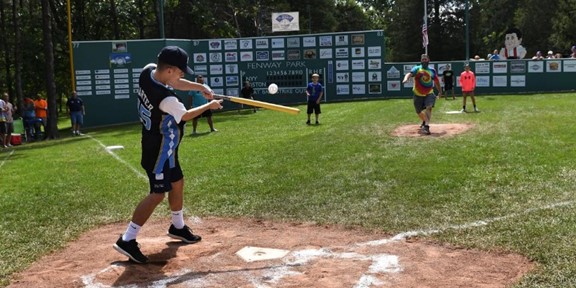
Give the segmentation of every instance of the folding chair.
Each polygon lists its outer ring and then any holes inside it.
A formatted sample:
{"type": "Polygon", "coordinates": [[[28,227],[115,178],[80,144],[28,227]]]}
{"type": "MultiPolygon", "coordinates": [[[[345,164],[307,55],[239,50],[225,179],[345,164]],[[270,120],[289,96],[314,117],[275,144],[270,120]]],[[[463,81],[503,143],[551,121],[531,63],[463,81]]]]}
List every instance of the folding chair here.
{"type": "Polygon", "coordinates": [[[27,141],[27,134],[24,127],[22,119],[14,119],[13,124],[14,130],[13,134],[20,135],[21,139],[23,139],[26,143],[27,141]]]}

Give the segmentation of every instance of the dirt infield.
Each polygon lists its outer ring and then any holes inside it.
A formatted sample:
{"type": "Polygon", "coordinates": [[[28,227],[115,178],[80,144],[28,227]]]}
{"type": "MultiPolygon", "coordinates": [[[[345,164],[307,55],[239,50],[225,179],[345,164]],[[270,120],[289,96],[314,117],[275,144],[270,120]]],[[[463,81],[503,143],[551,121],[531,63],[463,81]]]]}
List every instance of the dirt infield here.
{"type": "Polygon", "coordinates": [[[520,255],[469,250],[426,242],[418,239],[387,235],[382,233],[328,226],[320,226],[310,223],[285,223],[248,219],[196,218],[191,220],[194,231],[204,237],[198,244],[186,245],[165,236],[170,220],[152,220],[144,226],[138,239],[144,254],[149,256],[151,263],[143,265],[130,263],[126,257],[118,253],[112,247],[119,234],[124,231],[126,223],[108,225],[86,233],[62,250],[42,258],[25,271],[14,276],[9,287],[244,287],[506,287],[518,281],[522,276],[533,268],[534,264],[520,255]],[[235,253],[246,246],[289,250],[287,255],[278,259],[246,262],[235,253]]]}
{"type": "Polygon", "coordinates": [[[406,137],[443,137],[452,136],[458,134],[463,133],[472,128],[473,128],[473,124],[431,124],[430,129],[431,135],[426,135],[419,133],[420,129],[420,125],[406,125],[397,127],[392,133],[393,136],[406,137]]]}

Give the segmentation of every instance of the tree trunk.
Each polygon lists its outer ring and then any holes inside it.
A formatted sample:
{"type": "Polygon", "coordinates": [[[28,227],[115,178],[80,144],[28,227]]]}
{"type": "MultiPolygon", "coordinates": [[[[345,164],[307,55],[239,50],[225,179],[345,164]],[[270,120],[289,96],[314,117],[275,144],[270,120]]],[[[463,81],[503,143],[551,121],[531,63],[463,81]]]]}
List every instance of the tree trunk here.
{"type": "Polygon", "coordinates": [[[59,137],[57,122],[57,108],[54,65],[54,59],[52,38],[51,17],[50,13],[49,0],[42,0],[42,24],[44,51],[46,70],[46,84],[48,108],[48,115],[46,127],[46,137],[49,139],[55,139],[59,137]]]}
{"type": "MultiPolygon", "coordinates": [[[[18,110],[20,113],[22,110],[23,97],[22,80],[22,54],[20,49],[14,49],[14,71],[15,89],[16,95],[11,95],[17,99],[16,103],[19,105],[18,110]]],[[[14,0],[12,6],[13,26],[15,35],[14,36],[15,47],[22,47],[21,42],[21,32],[19,14],[20,7],[17,0],[14,0]]]]}
{"type": "Polygon", "coordinates": [[[119,40],[120,38],[120,34],[117,14],[115,0],[110,0],[110,5],[111,15],[113,27],[114,39],[119,40]]]}
{"type": "Polygon", "coordinates": [[[7,88],[9,95],[13,96],[12,82],[11,73],[11,66],[10,47],[13,47],[8,42],[10,38],[7,29],[6,30],[7,25],[5,20],[6,18],[6,13],[4,3],[5,2],[0,0],[0,13],[1,23],[0,32],[2,36],[3,41],[1,41],[2,49],[4,53],[5,75],[5,79],[6,83],[0,86],[1,87],[5,86],[7,88]]]}

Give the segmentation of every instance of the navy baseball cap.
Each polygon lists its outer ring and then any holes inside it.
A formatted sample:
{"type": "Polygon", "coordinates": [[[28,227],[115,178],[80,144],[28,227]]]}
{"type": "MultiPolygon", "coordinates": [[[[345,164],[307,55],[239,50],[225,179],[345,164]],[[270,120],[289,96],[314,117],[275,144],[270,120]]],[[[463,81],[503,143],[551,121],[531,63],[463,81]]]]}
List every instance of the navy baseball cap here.
{"type": "Polygon", "coordinates": [[[194,71],[188,66],[188,62],[189,58],[187,53],[182,48],[175,46],[165,46],[160,52],[157,56],[158,60],[169,65],[177,67],[185,73],[192,75],[194,74],[194,71]]]}

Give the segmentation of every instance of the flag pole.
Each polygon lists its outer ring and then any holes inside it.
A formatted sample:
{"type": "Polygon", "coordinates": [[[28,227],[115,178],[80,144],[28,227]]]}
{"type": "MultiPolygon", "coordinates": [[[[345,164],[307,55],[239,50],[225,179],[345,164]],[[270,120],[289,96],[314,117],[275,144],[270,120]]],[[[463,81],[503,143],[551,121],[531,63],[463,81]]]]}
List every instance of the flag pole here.
{"type": "Polygon", "coordinates": [[[427,20],[428,16],[427,15],[427,0],[424,0],[424,24],[423,24],[426,28],[426,35],[423,35],[424,38],[424,36],[426,37],[426,41],[424,42],[425,54],[428,54],[428,38],[427,27],[428,29],[427,20]]]}

